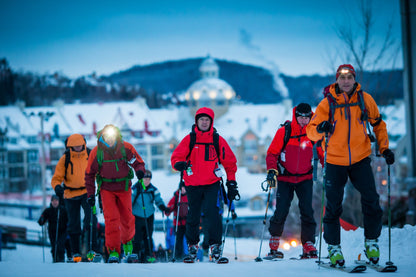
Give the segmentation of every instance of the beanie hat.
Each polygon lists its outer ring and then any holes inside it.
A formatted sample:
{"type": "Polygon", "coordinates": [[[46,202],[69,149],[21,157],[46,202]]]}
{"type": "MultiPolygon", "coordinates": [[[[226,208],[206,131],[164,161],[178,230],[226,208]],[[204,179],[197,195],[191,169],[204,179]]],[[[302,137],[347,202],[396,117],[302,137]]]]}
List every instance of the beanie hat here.
{"type": "Polygon", "coordinates": [[[354,67],[350,64],[343,64],[338,67],[336,74],[336,79],[338,79],[339,75],[342,74],[351,73],[354,77],[354,78],[356,77],[356,73],[354,67]]]}
{"type": "Polygon", "coordinates": [[[59,200],[59,197],[56,195],[52,195],[51,200],[51,201],[54,200],[59,200]]]}
{"type": "Polygon", "coordinates": [[[152,172],[149,170],[145,170],[145,173],[143,178],[152,178],[152,172]]]}
{"type": "Polygon", "coordinates": [[[199,113],[201,114],[197,114],[196,116],[196,120],[197,122],[199,118],[205,116],[210,118],[212,122],[212,117],[210,115],[203,113],[199,113]]]}
{"type": "Polygon", "coordinates": [[[295,110],[295,114],[297,117],[300,116],[306,117],[310,117],[312,116],[312,112],[311,107],[309,104],[305,103],[301,103],[297,105],[295,110]]]}

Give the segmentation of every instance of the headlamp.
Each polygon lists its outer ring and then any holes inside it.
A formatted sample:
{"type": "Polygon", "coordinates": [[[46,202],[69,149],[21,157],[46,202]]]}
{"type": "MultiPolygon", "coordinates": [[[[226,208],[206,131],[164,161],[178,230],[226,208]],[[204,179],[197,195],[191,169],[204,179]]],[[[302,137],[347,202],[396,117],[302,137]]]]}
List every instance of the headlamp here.
{"type": "Polygon", "coordinates": [[[111,126],[108,126],[104,131],[102,136],[104,141],[109,144],[110,148],[111,147],[115,144],[116,140],[116,139],[118,132],[115,127],[111,126]]]}
{"type": "Polygon", "coordinates": [[[346,67],[342,68],[338,71],[341,75],[342,74],[352,73],[351,69],[346,67]]]}

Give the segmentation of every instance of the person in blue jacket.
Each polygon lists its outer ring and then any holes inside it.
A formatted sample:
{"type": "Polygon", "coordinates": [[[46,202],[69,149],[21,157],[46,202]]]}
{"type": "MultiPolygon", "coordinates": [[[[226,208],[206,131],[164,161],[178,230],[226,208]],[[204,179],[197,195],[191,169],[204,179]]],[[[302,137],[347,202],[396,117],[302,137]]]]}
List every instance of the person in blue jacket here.
{"type": "Polygon", "coordinates": [[[155,261],[153,252],[154,246],[152,237],[154,221],[155,205],[164,213],[167,209],[159,191],[156,187],[151,184],[152,174],[150,170],[146,170],[143,179],[143,183],[137,182],[132,188],[132,212],[135,217],[135,234],[133,242],[133,253],[138,254],[140,262],[146,263],[155,261]]]}

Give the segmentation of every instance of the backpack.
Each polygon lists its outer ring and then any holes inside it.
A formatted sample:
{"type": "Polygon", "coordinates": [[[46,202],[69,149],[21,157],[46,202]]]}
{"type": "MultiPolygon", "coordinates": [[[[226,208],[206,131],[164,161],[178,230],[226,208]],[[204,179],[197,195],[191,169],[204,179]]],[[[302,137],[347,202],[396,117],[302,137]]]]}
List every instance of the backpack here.
{"type": "MultiPolygon", "coordinates": [[[[213,143],[199,143],[197,144],[208,145],[214,145],[215,150],[218,158],[218,162],[220,165],[220,152],[219,139],[219,135],[216,129],[214,127],[213,130],[213,143]]],[[[190,133],[189,153],[186,158],[186,160],[189,158],[196,143],[196,133],[195,131],[196,125],[194,124],[190,133]]],[[[223,158],[225,154],[226,153],[223,153],[223,158]]]]}
{"type": "MultiPolygon", "coordinates": [[[[73,175],[73,164],[71,160],[70,147],[67,146],[68,140],[68,138],[67,138],[64,143],[65,145],[65,153],[64,151],[65,159],[65,167],[64,180],[67,180],[67,171],[70,164],[71,166],[71,175],[73,175]]],[[[86,147],[87,153],[88,158],[91,151],[91,149],[87,147],[86,147]]],[[[84,137],[84,141],[86,145],[86,141],[84,137]]]]}
{"type": "Polygon", "coordinates": [[[132,168],[129,166],[129,172],[127,176],[123,178],[110,179],[102,177],[100,174],[103,162],[114,162],[117,171],[119,170],[118,167],[117,162],[123,160],[125,161],[128,166],[129,164],[129,163],[127,159],[125,148],[123,143],[120,139],[121,145],[120,150],[122,154],[122,158],[114,160],[104,160],[104,152],[102,148],[98,146],[97,147],[97,156],[96,154],[98,165],[98,171],[96,177],[96,178],[98,185],[97,194],[99,193],[101,186],[102,182],[114,182],[125,181],[125,190],[128,191],[129,185],[129,180],[133,179],[134,178],[134,174],[132,168]]]}
{"type": "MultiPolygon", "coordinates": [[[[357,106],[358,105],[360,107],[361,111],[361,118],[360,116],[361,121],[365,121],[366,123],[367,131],[371,142],[375,142],[376,140],[370,129],[368,119],[368,112],[365,106],[364,98],[362,90],[357,91],[358,98],[358,102],[352,103],[342,104],[338,104],[333,96],[329,91],[329,86],[328,86],[324,89],[323,93],[325,98],[327,98],[329,105],[329,121],[333,124],[335,111],[338,108],[343,108],[347,109],[347,107],[357,106]]],[[[373,127],[377,125],[381,122],[381,116],[374,125],[373,123],[372,125],[373,127]]],[[[339,89],[338,85],[336,85],[336,90],[338,94],[339,89]]],[[[347,118],[347,112],[344,112],[345,117],[347,118]]],[[[355,90],[357,84],[355,84],[353,89],[355,90]]]]}

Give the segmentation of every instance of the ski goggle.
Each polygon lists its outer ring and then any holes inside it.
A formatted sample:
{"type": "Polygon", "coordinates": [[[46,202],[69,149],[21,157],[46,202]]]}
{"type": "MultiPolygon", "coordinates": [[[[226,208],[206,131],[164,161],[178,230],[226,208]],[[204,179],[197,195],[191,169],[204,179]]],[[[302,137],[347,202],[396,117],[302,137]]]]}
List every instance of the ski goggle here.
{"type": "Polygon", "coordinates": [[[312,112],[305,113],[301,113],[296,111],[296,113],[295,111],[296,117],[306,117],[310,118],[312,114],[312,112]]]}

